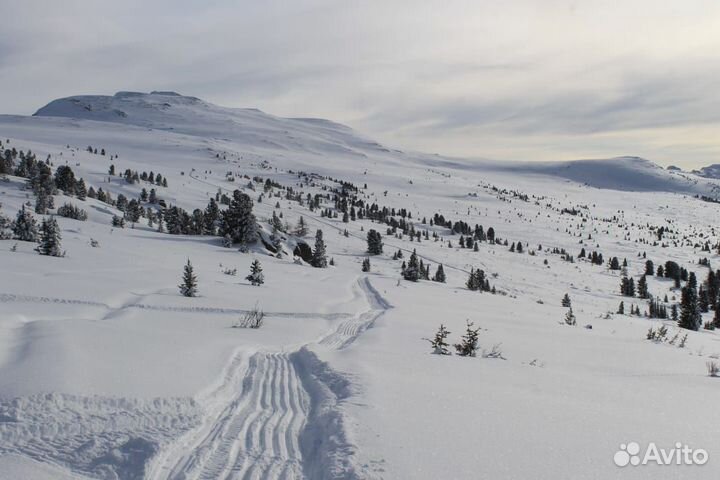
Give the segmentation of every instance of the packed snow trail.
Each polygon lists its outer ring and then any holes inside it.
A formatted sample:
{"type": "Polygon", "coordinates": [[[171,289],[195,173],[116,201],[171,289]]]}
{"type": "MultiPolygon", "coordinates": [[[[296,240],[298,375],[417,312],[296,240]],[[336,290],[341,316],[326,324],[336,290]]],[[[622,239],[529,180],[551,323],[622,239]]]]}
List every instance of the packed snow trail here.
{"type": "MultiPolygon", "coordinates": [[[[135,309],[153,311],[229,315],[242,315],[250,312],[251,310],[214,307],[195,307],[166,305],[144,304],[137,301],[129,302],[116,307],[104,303],[79,299],[36,296],[0,293],[0,303],[36,303],[98,307],[109,311],[102,319],[108,319],[117,316],[126,309],[135,309]]],[[[349,313],[328,313],[284,312],[264,311],[266,317],[289,318],[321,318],[329,320],[334,320],[352,317],[349,313]]],[[[146,297],[151,295],[138,295],[138,297],[146,297]]]]}
{"type": "Polygon", "coordinates": [[[234,398],[211,427],[209,434],[191,451],[177,462],[169,471],[161,472],[161,478],[180,479],[253,479],[257,478],[290,479],[302,478],[301,454],[298,439],[306,420],[309,402],[307,393],[303,388],[294,366],[286,353],[257,353],[251,357],[243,382],[240,395],[234,398]]]}
{"type": "Polygon", "coordinates": [[[365,296],[371,308],[357,316],[344,321],[339,324],[337,328],[322,338],[319,343],[334,349],[342,349],[350,345],[360,335],[366,330],[371,327],[374,323],[387,309],[391,308],[387,302],[372,285],[366,276],[358,280],[358,286],[360,290],[365,296]]]}
{"type": "MultiPolygon", "coordinates": [[[[343,383],[340,375],[333,372],[305,347],[292,353],[275,353],[259,352],[252,355],[247,365],[237,359],[233,361],[221,389],[239,388],[239,395],[231,395],[229,403],[214,418],[208,418],[196,433],[196,438],[177,442],[159,455],[150,469],[150,478],[176,480],[213,480],[294,479],[317,478],[319,469],[323,478],[334,478],[336,472],[342,472],[342,478],[365,478],[346,453],[355,449],[346,439],[341,415],[337,410],[337,402],[349,394],[345,391],[337,392],[337,385],[343,383]],[[314,458],[303,458],[303,452],[314,458]],[[333,387],[323,383],[329,380],[333,387]],[[303,437],[308,445],[301,444],[303,437]]],[[[372,285],[366,276],[357,281],[358,291],[365,296],[370,308],[349,320],[343,321],[338,327],[321,339],[319,343],[336,350],[345,348],[376,321],[390,306],[372,285]]]]}

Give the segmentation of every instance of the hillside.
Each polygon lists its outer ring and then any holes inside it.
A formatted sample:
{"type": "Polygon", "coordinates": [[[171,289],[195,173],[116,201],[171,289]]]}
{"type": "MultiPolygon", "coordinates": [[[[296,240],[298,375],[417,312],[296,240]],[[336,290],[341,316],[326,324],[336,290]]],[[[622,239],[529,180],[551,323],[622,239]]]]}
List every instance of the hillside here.
{"type": "Polygon", "coordinates": [[[285,157],[291,154],[337,157],[365,167],[376,165],[369,158],[383,162],[420,163],[430,166],[449,166],[481,172],[510,172],[520,175],[543,175],[563,178],[598,188],[631,191],[661,191],[708,195],[715,197],[720,195],[719,182],[700,177],[715,178],[701,173],[701,177],[686,173],[666,170],[647,160],[635,157],[561,162],[496,162],[485,160],[462,160],[392,150],[362,136],[348,127],[324,119],[288,119],[269,115],[256,109],[233,109],[216,106],[194,97],[183,96],[174,92],[119,92],[112,96],[76,96],[56,100],[38,110],[34,115],[41,117],[61,117],[118,123],[173,132],[220,141],[230,141],[240,145],[244,149],[275,156],[285,157]]]}
{"type": "Polygon", "coordinates": [[[0,139],[13,167],[0,180],[0,215],[14,221],[24,209],[38,224],[54,218],[59,226],[62,256],[38,255],[36,241],[23,241],[7,221],[0,226],[0,479],[361,479],[512,478],[637,479],[716,478],[717,379],[709,376],[706,365],[720,359],[715,308],[719,294],[717,204],[695,198],[695,194],[714,196],[717,181],[662,168],[638,157],[542,163],[459,159],[394,150],[327,120],[278,118],[253,109],[228,109],[170,92],[120,93],[113,96],[77,96],[53,101],[31,117],[0,116],[0,139]],[[674,465],[620,468],[612,461],[621,445],[630,442],[673,448],[677,441],[711,452],[705,466],[674,465]],[[695,328],[681,328],[672,316],[694,277],[698,296],[695,328]],[[184,297],[178,287],[188,260],[197,276],[198,296],[184,297]],[[469,357],[454,348],[468,328],[478,328],[478,349],[469,357]],[[442,323],[449,330],[448,355],[433,354],[430,342],[442,323]],[[262,328],[235,328],[250,312],[265,313],[262,328]],[[260,262],[265,282],[255,286],[247,277],[255,260],[260,262]],[[74,219],[58,214],[65,203],[83,210],[87,219],[74,219]],[[369,232],[380,237],[382,252],[369,252],[369,232]],[[623,277],[639,288],[620,292],[623,277]],[[251,242],[243,229],[250,223],[257,234],[251,242]]]}

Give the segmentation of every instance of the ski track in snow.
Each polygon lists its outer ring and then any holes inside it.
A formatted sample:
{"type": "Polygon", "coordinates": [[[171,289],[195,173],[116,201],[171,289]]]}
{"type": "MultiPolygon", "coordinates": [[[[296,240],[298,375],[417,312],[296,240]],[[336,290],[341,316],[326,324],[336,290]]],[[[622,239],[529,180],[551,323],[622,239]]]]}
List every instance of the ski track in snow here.
{"type": "MultiPolygon", "coordinates": [[[[296,364],[297,353],[274,353],[258,352],[251,357],[247,367],[237,359],[233,361],[222,388],[239,389],[216,416],[207,419],[197,430],[196,439],[182,439],[162,453],[151,467],[151,479],[193,480],[298,479],[311,478],[304,473],[303,451],[322,452],[310,461],[314,472],[319,468],[331,472],[343,471],[342,479],[360,478],[348,455],[318,449],[316,445],[302,447],[300,440],[308,425],[312,426],[311,440],[316,444],[323,444],[324,440],[318,440],[318,432],[325,437],[345,438],[344,432],[331,429],[342,429],[342,421],[327,422],[319,416],[327,417],[327,409],[314,408],[313,401],[336,406],[338,400],[331,388],[318,386],[323,375],[315,375],[296,364]],[[309,388],[316,394],[310,395],[309,388]]],[[[358,291],[365,296],[370,309],[342,323],[319,342],[328,348],[341,349],[349,345],[381,316],[390,306],[371,284],[368,277],[358,280],[358,291]]],[[[306,348],[301,352],[313,360],[302,364],[320,363],[316,356],[306,348]]],[[[354,450],[344,442],[336,446],[345,452],[354,450]]],[[[334,444],[329,441],[327,449],[332,449],[334,444]]],[[[333,478],[333,474],[328,473],[326,478],[333,478]]]]}

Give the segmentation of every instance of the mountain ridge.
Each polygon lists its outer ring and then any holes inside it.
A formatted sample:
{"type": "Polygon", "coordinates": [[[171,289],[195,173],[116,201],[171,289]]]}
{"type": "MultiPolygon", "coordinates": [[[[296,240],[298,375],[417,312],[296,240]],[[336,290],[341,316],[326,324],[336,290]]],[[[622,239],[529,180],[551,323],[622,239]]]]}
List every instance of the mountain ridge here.
{"type": "Polygon", "coordinates": [[[510,172],[520,175],[543,175],[572,181],[596,188],[632,191],[665,191],[688,194],[717,196],[720,192],[720,186],[712,180],[720,178],[720,172],[714,172],[711,167],[692,172],[664,168],[646,159],[635,156],[624,156],[602,159],[587,159],[564,161],[524,161],[514,162],[490,160],[475,160],[394,150],[357,132],[349,126],[326,119],[301,117],[289,118],[279,117],[255,108],[233,108],[218,106],[194,96],[188,96],[172,91],[153,91],[149,93],[126,91],[120,91],[112,95],[76,95],[53,100],[35,112],[33,117],[60,117],[123,124],[233,142],[244,148],[258,148],[271,155],[275,152],[284,155],[295,153],[326,157],[336,161],[342,158],[360,159],[372,167],[372,160],[387,162],[411,162],[435,168],[444,167],[460,170],[478,170],[490,172],[510,172]]]}

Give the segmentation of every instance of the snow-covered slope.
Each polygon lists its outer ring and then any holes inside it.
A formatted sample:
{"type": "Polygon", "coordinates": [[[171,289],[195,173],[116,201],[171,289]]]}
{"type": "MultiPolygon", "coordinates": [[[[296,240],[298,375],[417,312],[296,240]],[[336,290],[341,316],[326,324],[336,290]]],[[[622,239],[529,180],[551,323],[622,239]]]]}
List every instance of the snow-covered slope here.
{"type": "MultiPolygon", "coordinates": [[[[254,110],[227,109],[169,92],[61,99],[30,117],[0,116],[2,149],[30,150],[56,167],[67,165],[92,188],[133,199],[153,188],[161,200],[191,212],[204,209],[210,198],[240,190],[254,198],[253,211],[267,238],[273,213],[282,219],[279,257],[259,243],[242,253],[213,235],[169,235],[144,218],[125,228],[112,227],[112,217],[124,215],[116,205],[57,193],[54,206],[71,203],[88,212],[87,222],[59,217],[65,258],[38,256],[32,242],[0,239],[0,478],[123,479],[435,479],[440,478],[717,479],[717,379],[706,376],[706,363],[720,359],[717,330],[681,331],[674,321],[629,314],[631,307],[647,312],[647,299],[619,295],[622,271],[606,268],[611,256],[627,260],[626,272],[638,283],[650,259],[656,268],[670,260],[705,280],[709,270],[699,259],[718,264],[717,205],[685,194],[712,190],[716,183],[634,158],[558,163],[498,163],[402,152],[382,147],[346,127],[322,120],[282,119],[254,110]],[[710,450],[709,464],[617,468],[612,460],[620,445],[633,441],[671,449],[677,441],[710,450]],[[458,343],[468,320],[480,328],[478,357],[432,355],[428,342],[442,322],[451,332],[448,343],[458,343]],[[335,197],[344,187],[364,204],[395,210],[396,227],[358,216],[345,220],[335,197]],[[314,244],[317,229],[322,229],[332,267],[315,269],[294,254],[294,244],[314,244]],[[433,274],[443,264],[447,282],[405,281],[399,272],[414,250],[433,274]],[[469,237],[447,228],[447,222],[493,230],[498,241],[477,241],[477,248],[462,248],[469,237]],[[187,298],[178,294],[181,271],[189,258],[199,279],[199,297],[187,298]],[[370,257],[370,272],[361,269],[369,229],[381,232],[385,252],[370,257]],[[231,328],[256,305],[268,314],[261,329],[231,328]],[[142,180],[130,184],[121,175],[126,169],[163,174],[167,188],[142,180]],[[466,281],[473,270],[482,269],[496,293],[469,291],[466,281]],[[261,261],[266,283],[253,287],[245,278],[254,259],[261,261]],[[566,325],[561,298],[568,293],[578,325],[566,325]],[[668,341],[648,341],[647,330],[667,326],[668,341]],[[601,266],[588,261],[591,251],[605,256],[601,266]],[[301,215],[308,227],[307,235],[294,231],[301,215]],[[421,234],[411,238],[400,222],[421,234]]],[[[36,200],[23,178],[10,175],[0,181],[0,214],[13,218],[23,206],[32,210],[36,200]]],[[[648,290],[667,309],[681,299],[672,279],[648,275],[648,290]]]]}
{"type": "Polygon", "coordinates": [[[36,112],[34,116],[51,116],[119,123],[155,129],[167,130],[194,136],[235,141],[251,147],[282,151],[325,154],[332,153],[351,156],[363,157],[366,151],[374,152],[383,151],[381,146],[361,136],[346,126],[322,119],[292,119],[276,117],[254,109],[223,108],[193,97],[183,96],[173,92],[153,92],[149,94],[133,92],[119,92],[112,96],[76,96],[55,100],[36,112]]]}
{"type": "Polygon", "coordinates": [[[556,162],[496,162],[485,160],[450,159],[439,156],[403,152],[386,148],[343,125],[322,119],[288,119],[269,115],[256,109],[243,109],[219,107],[194,97],[183,96],[174,92],[119,92],[112,96],[76,96],[55,100],[36,112],[35,116],[65,117],[117,123],[170,131],[188,135],[235,142],[247,149],[255,149],[284,156],[294,153],[302,155],[308,154],[349,160],[365,168],[373,166],[368,157],[384,162],[399,162],[423,164],[430,166],[448,166],[481,172],[512,172],[518,175],[540,175],[560,177],[598,188],[632,191],[663,191],[717,196],[720,192],[720,184],[691,174],[666,170],[647,160],[636,157],[620,157],[609,159],[556,162]]]}
{"type": "Polygon", "coordinates": [[[693,173],[699,176],[707,178],[720,179],[720,164],[713,164],[702,168],[698,170],[694,170],[693,173]]]}

